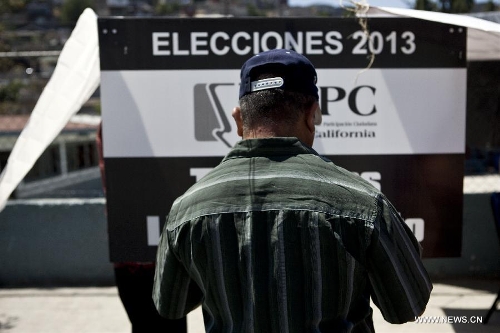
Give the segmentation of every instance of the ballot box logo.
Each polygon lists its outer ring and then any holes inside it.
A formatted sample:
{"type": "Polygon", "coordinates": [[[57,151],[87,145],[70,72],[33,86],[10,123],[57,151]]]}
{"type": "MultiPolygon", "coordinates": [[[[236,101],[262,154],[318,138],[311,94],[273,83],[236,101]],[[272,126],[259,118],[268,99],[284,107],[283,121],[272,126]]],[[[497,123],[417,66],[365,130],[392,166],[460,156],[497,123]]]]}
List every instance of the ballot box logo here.
{"type": "Polygon", "coordinates": [[[223,106],[221,99],[217,92],[221,87],[228,86],[234,86],[234,83],[202,83],[194,85],[194,108],[195,130],[195,140],[204,142],[211,141],[218,141],[230,148],[232,145],[229,135],[232,131],[232,127],[223,106]]]}
{"type": "MultiPolygon", "coordinates": [[[[376,95],[377,87],[366,85],[357,86],[351,89],[339,86],[318,86],[320,103],[323,115],[323,124],[317,128],[316,138],[375,138],[377,133],[373,130],[377,127],[376,121],[367,121],[377,114],[376,95]],[[343,126],[338,130],[332,130],[331,126],[343,126]],[[348,127],[354,129],[350,131],[342,131],[348,127]],[[335,124],[330,116],[335,115],[335,124]],[[359,118],[363,118],[362,123],[359,118]]],[[[227,148],[231,148],[237,141],[236,129],[231,114],[234,101],[235,88],[239,83],[221,81],[214,83],[198,83],[193,86],[194,132],[196,142],[217,142],[227,148]]]]}

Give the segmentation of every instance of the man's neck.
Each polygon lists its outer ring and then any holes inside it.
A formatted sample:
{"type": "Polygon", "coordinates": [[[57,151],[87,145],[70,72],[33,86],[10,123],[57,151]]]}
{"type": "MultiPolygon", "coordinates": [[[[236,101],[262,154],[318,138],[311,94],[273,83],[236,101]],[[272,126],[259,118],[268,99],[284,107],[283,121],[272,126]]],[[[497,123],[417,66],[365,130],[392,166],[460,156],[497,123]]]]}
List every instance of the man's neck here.
{"type": "Polygon", "coordinates": [[[290,131],[278,130],[266,127],[258,127],[253,129],[243,132],[243,139],[257,139],[261,138],[284,137],[295,137],[297,138],[310,147],[312,147],[313,141],[309,137],[304,135],[301,131],[290,131]]]}
{"type": "Polygon", "coordinates": [[[292,136],[290,135],[286,135],[280,131],[274,130],[270,128],[258,127],[260,128],[254,128],[247,131],[244,131],[243,135],[243,139],[251,139],[266,138],[277,137],[292,136]]]}

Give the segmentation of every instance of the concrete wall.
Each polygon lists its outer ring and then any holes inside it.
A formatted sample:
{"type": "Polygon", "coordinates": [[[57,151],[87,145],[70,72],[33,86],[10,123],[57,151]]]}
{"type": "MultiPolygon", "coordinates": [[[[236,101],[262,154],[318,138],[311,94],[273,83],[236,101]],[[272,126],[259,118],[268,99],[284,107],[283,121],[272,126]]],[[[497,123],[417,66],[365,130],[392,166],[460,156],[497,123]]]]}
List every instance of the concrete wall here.
{"type": "Polygon", "coordinates": [[[104,213],[105,203],[104,199],[80,199],[52,200],[42,200],[10,201],[0,215],[0,286],[8,287],[13,286],[31,286],[114,285],[113,267],[109,260],[107,225],[104,213]]]}
{"type": "MultiPolygon", "coordinates": [[[[78,286],[114,285],[113,269],[109,259],[107,228],[104,211],[105,203],[104,199],[70,199],[66,200],[24,200],[11,201],[0,215],[0,287],[35,286],[78,286]]],[[[493,220],[488,194],[473,194],[464,196],[463,255],[459,258],[424,259],[424,263],[432,277],[459,277],[463,276],[500,277],[500,248],[493,220]]]]}

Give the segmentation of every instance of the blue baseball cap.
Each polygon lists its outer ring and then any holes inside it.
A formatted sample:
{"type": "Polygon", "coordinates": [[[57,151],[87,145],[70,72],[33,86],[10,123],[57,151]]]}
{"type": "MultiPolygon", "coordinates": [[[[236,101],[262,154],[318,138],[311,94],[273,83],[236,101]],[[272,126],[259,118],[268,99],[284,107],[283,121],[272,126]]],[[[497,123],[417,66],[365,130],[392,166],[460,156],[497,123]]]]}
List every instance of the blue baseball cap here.
{"type": "Polygon", "coordinates": [[[253,56],[243,64],[240,75],[241,81],[239,95],[240,100],[244,96],[255,91],[278,88],[288,91],[298,92],[313,96],[318,100],[318,89],[316,85],[317,79],[316,70],[310,61],[304,56],[292,50],[282,49],[273,49],[253,56]],[[255,77],[266,72],[274,72],[279,74],[279,77],[271,78],[260,80],[255,80],[255,77]]]}

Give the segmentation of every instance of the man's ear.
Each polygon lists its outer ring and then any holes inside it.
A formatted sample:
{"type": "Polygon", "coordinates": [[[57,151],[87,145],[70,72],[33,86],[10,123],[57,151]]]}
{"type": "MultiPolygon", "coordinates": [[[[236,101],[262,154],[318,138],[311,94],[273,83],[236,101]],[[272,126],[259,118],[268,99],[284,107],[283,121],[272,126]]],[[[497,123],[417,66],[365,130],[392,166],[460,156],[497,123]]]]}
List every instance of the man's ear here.
{"type": "Polygon", "coordinates": [[[314,131],[315,133],[315,124],[316,118],[315,120],[316,115],[316,111],[319,106],[318,103],[315,103],[307,110],[306,115],[306,125],[309,131],[313,133],[314,131]]]}
{"type": "Polygon", "coordinates": [[[243,124],[241,116],[241,111],[240,107],[235,107],[232,112],[232,117],[234,118],[237,128],[237,135],[241,137],[243,137],[243,124]]]}

